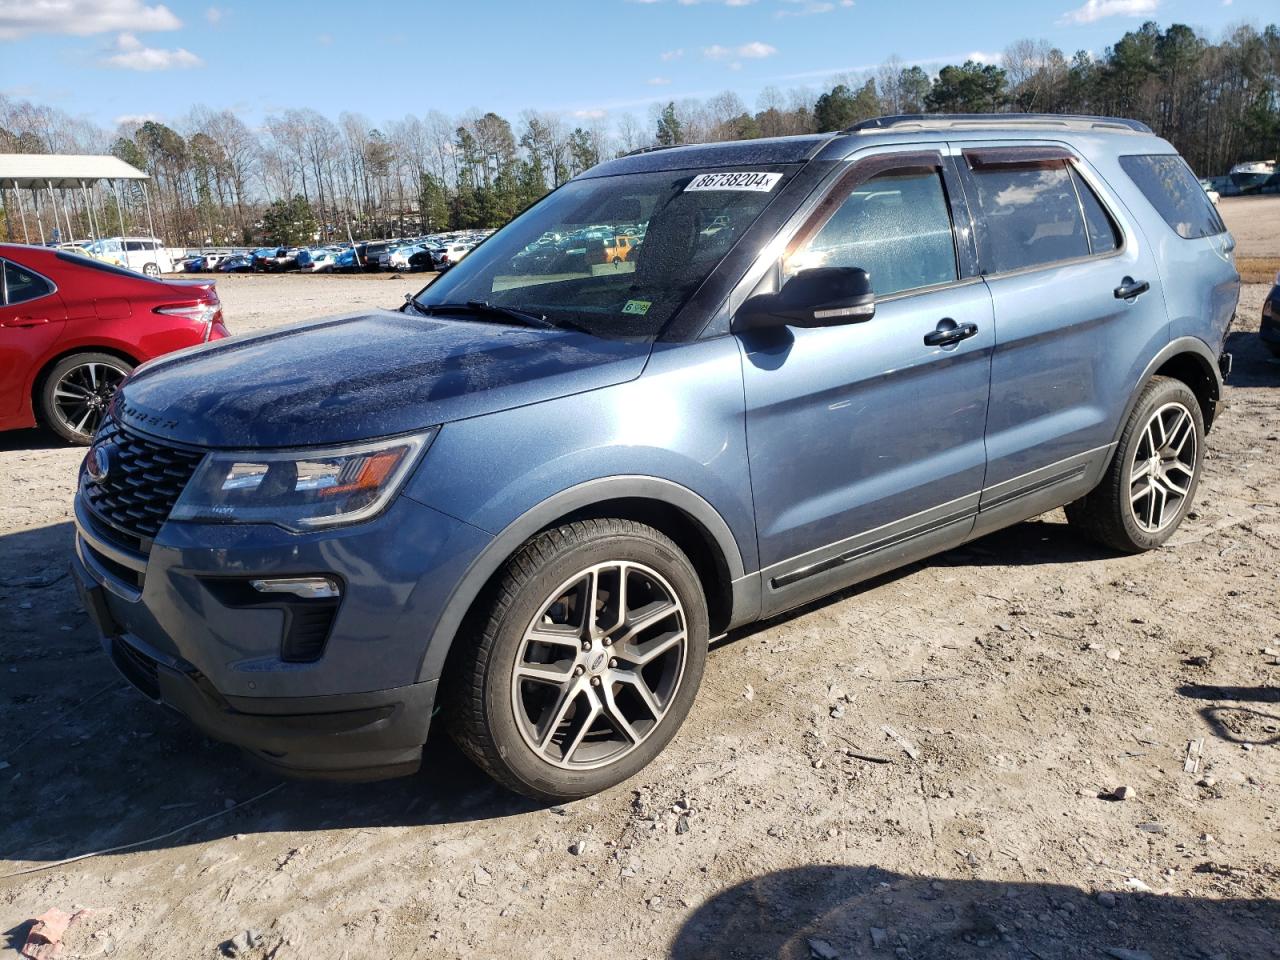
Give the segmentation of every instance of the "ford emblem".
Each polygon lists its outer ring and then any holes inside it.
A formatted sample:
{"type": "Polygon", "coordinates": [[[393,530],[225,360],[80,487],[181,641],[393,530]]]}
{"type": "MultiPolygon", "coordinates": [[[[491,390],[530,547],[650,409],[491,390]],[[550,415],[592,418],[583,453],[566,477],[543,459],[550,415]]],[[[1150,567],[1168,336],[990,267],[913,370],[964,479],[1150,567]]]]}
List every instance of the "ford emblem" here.
{"type": "Polygon", "coordinates": [[[91,479],[95,482],[101,483],[108,477],[111,467],[111,444],[96,444],[90,448],[85,460],[86,471],[91,479]]]}

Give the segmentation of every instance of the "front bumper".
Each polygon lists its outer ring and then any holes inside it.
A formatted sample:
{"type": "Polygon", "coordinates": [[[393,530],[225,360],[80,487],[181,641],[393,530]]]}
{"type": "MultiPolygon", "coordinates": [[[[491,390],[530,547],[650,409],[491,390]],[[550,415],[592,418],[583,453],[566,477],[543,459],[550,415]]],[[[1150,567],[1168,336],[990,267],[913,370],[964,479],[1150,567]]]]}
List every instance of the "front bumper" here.
{"type": "Polygon", "coordinates": [[[1260,328],[1260,338],[1266,343],[1273,346],[1280,347],[1280,284],[1276,284],[1271,290],[1264,302],[1260,328]]]}
{"type": "Polygon", "coordinates": [[[76,498],[77,537],[72,569],[83,602],[118,670],[148,698],[177,710],[210,737],[241,746],[275,769],[289,775],[374,779],[410,773],[419,765],[434,705],[438,678],[421,676],[427,641],[455,583],[489,539],[486,533],[401,497],[382,516],[365,524],[302,536],[259,525],[165,524],[145,557],[108,538],[80,495],[76,498]],[[225,588],[250,578],[317,575],[335,576],[345,588],[319,657],[309,663],[282,659],[282,636],[288,633],[290,614],[275,605],[242,605],[225,588]]]}

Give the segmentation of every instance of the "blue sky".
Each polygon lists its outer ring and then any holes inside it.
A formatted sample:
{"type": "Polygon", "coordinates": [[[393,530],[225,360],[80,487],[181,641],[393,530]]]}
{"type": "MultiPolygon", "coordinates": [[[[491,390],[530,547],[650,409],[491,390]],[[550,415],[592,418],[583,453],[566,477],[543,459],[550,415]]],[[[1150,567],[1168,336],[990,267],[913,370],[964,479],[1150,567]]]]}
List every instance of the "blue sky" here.
{"type": "Polygon", "coordinates": [[[751,107],[765,86],[819,88],[832,74],[871,68],[891,56],[928,65],[994,56],[1018,38],[1046,39],[1070,53],[1081,48],[1097,52],[1146,19],[1189,23],[1216,38],[1229,26],[1278,20],[1275,0],[835,0],[370,0],[287,2],[236,0],[155,3],[139,0],[0,0],[0,93],[43,102],[108,126],[125,117],[181,118],[194,103],[235,110],[252,125],[273,111],[308,105],[333,118],[346,110],[363,112],[376,123],[434,109],[453,115],[476,107],[514,118],[524,109],[560,111],[572,118],[614,117],[625,111],[646,119],[650,103],[733,90],[751,107]]]}

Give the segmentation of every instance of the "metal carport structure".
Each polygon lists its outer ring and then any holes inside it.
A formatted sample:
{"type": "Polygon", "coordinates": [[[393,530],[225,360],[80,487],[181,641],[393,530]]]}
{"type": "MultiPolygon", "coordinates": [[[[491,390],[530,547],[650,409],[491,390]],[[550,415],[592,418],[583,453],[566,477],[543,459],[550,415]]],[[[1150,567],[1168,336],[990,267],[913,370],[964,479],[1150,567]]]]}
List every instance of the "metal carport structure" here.
{"type": "MultiPolygon", "coordinates": [[[[71,191],[73,207],[76,189],[80,192],[91,239],[97,239],[100,233],[94,204],[90,199],[90,190],[105,180],[115,199],[121,234],[125,234],[123,207],[116,183],[128,181],[143,181],[143,195],[151,236],[155,235],[148,190],[145,183],[150,176],[115,156],[105,155],[0,154],[0,191],[7,187],[13,190],[22,227],[24,242],[30,242],[26,210],[22,200],[22,190],[30,191],[40,242],[46,243],[43,219],[37,198],[41,191],[47,191],[53,212],[55,230],[61,235],[58,197],[54,190],[61,191],[63,212],[67,228],[67,241],[73,241],[70,213],[67,209],[67,191],[71,191]]],[[[8,232],[13,233],[12,220],[8,232]]]]}

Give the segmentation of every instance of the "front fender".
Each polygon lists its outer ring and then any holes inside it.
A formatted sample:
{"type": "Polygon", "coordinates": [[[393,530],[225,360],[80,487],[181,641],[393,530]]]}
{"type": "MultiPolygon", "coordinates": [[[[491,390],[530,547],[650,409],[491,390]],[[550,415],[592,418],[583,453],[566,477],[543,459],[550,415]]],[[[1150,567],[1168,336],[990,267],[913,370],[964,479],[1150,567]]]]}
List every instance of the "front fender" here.
{"type": "Polygon", "coordinates": [[[585,482],[549,497],[514,520],[489,542],[458,581],[436,620],[418,675],[418,679],[435,679],[441,676],[453,640],[467,613],[486,583],[521,546],[538,532],[566,515],[607,500],[626,498],[652,499],[672,504],[694,518],[715,541],[726,563],[731,580],[740,581],[744,575],[742,557],[728,525],[709,503],[687,488],[660,478],[647,476],[614,476],[585,482]]]}
{"type": "Polygon", "coordinates": [[[730,337],[688,344],[658,345],[641,378],[601,389],[444,425],[404,494],[495,536],[455,588],[435,628],[424,659],[422,677],[437,678],[454,634],[481,587],[527,538],[565,515],[614,498],[643,498],[668,503],[694,518],[713,538],[734,581],[759,568],[746,450],[740,354],[730,337]]]}

